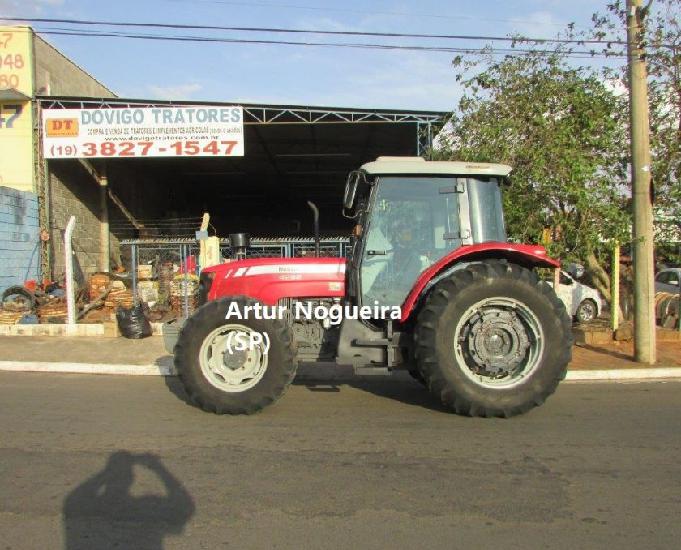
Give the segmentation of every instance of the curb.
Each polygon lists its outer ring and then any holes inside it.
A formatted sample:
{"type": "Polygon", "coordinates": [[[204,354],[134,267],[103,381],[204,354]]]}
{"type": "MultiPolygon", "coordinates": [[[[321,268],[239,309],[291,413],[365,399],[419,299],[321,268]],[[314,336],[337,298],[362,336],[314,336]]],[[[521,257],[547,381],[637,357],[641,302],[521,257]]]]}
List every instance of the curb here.
{"type": "Polygon", "coordinates": [[[615,382],[641,380],[650,380],[681,379],[681,367],[652,367],[648,368],[615,369],[609,370],[578,370],[568,371],[565,381],[611,381],[615,382]]]}
{"type": "Polygon", "coordinates": [[[24,372],[63,373],[80,374],[113,375],[169,376],[176,374],[174,367],[170,364],[148,365],[110,364],[71,363],[63,362],[41,362],[19,361],[0,361],[0,371],[24,372]]]}
{"type": "MultiPolygon", "coordinates": [[[[0,361],[0,371],[19,372],[33,372],[110,375],[155,376],[172,376],[177,374],[170,358],[162,360],[157,364],[138,365],[126,364],[102,364],[55,362],[9,361],[0,361]]],[[[628,381],[681,379],[681,367],[654,367],[650,368],[615,369],[607,370],[576,370],[568,371],[565,381],[617,382],[628,381]]],[[[304,369],[308,372],[299,372],[296,378],[300,380],[336,380],[353,377],[352,371],[341,367],[313,367],[315,371],[304,369]]]]}

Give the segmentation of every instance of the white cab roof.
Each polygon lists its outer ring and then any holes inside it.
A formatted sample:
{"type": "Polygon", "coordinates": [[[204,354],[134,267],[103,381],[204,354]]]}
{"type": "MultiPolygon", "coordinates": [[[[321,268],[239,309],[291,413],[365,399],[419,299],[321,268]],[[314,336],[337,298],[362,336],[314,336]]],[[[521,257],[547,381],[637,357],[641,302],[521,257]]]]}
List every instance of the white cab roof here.
{"type": "Polygon", "coordinates": [[[382,156],[371,162],[365,164],[360,168],[371,175],[405,174],[422,175],[464,175],[507,176],[512,170],[511,166],[500,164],[463,162],[455,161],[427,161],[421,157],[406,157],[382,156]]]}

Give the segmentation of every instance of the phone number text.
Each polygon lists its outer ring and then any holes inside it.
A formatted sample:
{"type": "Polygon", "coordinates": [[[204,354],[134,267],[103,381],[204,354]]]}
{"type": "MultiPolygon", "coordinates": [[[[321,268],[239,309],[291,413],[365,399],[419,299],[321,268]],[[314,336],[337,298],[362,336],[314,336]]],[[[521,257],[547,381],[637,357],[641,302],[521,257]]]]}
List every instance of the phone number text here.
{"type": "Polygon", "coordinates": [[[235,141],[218,140],[206,141],[188,140],[175,142],[167,144],[148,141],[92,142],[77,144],[70,143],[62,144],[53,144],[48,147],[48,153],[51,158],[68,157],[134,157],[157,156],[231,156],[239,142],[235,141]]]}

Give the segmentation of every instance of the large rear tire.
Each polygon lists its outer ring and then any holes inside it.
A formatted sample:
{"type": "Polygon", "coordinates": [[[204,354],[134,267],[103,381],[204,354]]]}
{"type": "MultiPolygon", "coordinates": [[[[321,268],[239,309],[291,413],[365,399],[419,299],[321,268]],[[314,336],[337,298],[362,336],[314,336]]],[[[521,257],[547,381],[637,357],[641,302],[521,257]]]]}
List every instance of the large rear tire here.
{"type": "Polygon", "coordinates": [[[204,410],[218,414],[250,414],[258,411],[278,400],[284,393],[294,378],[297,366],[294,343],[289,327],[280,320],[253,319],[253,311],[245,318],[245,307],[257,305],[257,301],[244,297],[234,297],[209,302],[201,307],[187,320],[180,333],[174,349],[175,365],[179,376],[191,401],[204,410]],[[227,318],[232,302],[238,309],[241,316],[227,318]],[[262,340],[256,336],[256,332],[263,336],[262,340]]]}
{"type": "Polygon", "coordinates": [[[469,265],[433,286],[418,317],[415,335],[418,368],[430,389],[447,408],[465,416],[508,417],[523,413],[545,401],[564,377],[571,357],[572,339],[570,317],[551,287],[538,279],[534,273],[517,265],[496,261],[469,265]]]}

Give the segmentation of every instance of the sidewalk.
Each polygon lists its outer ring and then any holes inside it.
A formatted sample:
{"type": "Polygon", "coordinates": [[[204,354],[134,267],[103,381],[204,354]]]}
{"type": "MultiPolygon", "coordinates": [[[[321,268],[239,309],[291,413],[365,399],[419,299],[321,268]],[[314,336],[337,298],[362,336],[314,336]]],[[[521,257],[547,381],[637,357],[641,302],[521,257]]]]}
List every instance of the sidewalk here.
{"type": "MultiPolygon", "coordinates": [[[[16,370],[118,374],[168,375],[174,373],[172,357],[165,352],[162,338],[154,336],[141,340],[130,340],[123,338],[89,337],[14,337],[0,336],[0,370],[16,370]]],[[[569,367],[568,379],[579,380],[681,378],[681,342],[658,342],[658,364],[651,368],[633,362],[633,343],[616,342],[598,346],[582,345],[573,347],[573,359],[569,367]]],[[[352,376],[352,370],[346,367],[324,366],[302,366],[298,373],[301,378],[337,379],[352,376]]]]}

